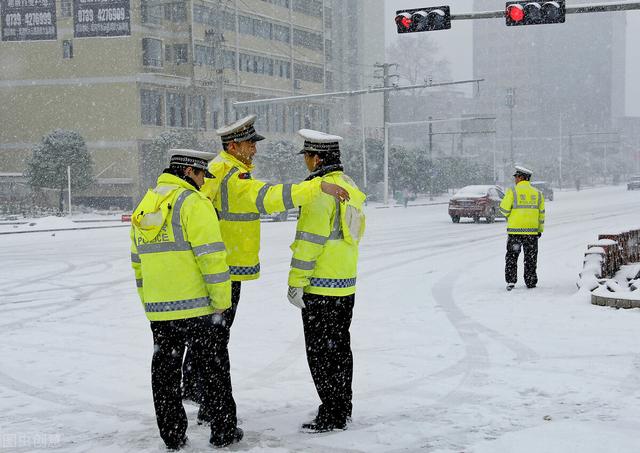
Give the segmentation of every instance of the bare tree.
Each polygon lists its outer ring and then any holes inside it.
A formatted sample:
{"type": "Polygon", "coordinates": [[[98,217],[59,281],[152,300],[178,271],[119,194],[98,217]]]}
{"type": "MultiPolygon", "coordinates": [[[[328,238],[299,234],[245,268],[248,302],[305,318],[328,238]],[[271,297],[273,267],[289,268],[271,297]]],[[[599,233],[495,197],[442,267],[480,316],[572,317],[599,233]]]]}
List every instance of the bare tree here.
{"type": "Polygon", "coordinates": [[[449,80],[451,76],[450,74],[449,61],[445,58],[439,57],[437,44],[430,39],[426,33],[416,33],[412,34],[406,34],[399,37],[387,48],[387,62],[392,63],[396,63],[399,65],[398,72],[402,80],[407,81],[411,84],[418,84],[430,79],[435,82],[449,80]]]}

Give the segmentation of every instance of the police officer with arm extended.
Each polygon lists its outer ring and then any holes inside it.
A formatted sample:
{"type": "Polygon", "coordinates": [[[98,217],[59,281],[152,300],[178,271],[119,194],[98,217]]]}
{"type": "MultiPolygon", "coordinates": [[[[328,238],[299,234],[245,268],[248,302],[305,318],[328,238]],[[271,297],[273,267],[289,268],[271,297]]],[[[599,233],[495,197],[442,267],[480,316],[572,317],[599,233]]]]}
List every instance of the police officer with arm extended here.
{"type": "MultiPolygon", "coordinates": [[[[152,362],[152,389],[158,427],[162,438],[168,448],[179,449],[186,444],[187,419],[182,402],[180,385],[182,359],[186,344],[189,343],[194,359],[207,369],[217,374],[228,373],[229,363],[219,359],[220,354],[227,350],[220,316],[231,306],[231,290],[227,256],[216,216],[209,199],[198,191],[208,175],[207,165],[214,154],[190,150],[171,149],[170,166],[158,177],[156,188],[149,190],[132,215],[131,246],[131,259],[140,298],[150,324],[154,341],[154,352],[152,362]]],[[[215,381],[209,378],[203,385],[203,403],[212,410],[211,442],[216,446],[224,446],[240,440],[242,432],[220,403],[222,395],[215,381]]]]}
{"type": "Polygon", "coordinates": [[[524,249],[524,278],[527,288],[535,288],[538,282],[537,269],[538,241],[544,231],[545,213],[545,203],[543,194],[531,186],[530,182],[532,171],[520,166],[516,166],[514,175],[515,181],[515,186],[508,189],[500,205],[500,211],[507,219],[507,230],[508,236],[505,269],[505,277],[508,291],[512,290],[517,282],[517,262],[521,249],[524,249]]]}
{"type": "MultiPolygon", "coordinates": [[[[227,258],[232,282],[231,299],[232,307],[223,314],[227,343],[240,297],[241,282],[258,279],[260,271],[259,255],[260,241],[260,214],[284,211],[302,205],[306,205],[324,192],[342,200],[348,198],[348,192],[338,185],[325,182],[318,178],[297,184],[281,184],[273,185],[254,179],[251,173],[253,169],[253,159],[256,153],[256,143],[266,138],[258,134],[254,126],[256,115],[250,115],[216,131],[221,138],[223,150],[209,165],[209,170],[215,178],[206,180],[202,192],[211,199],[219,217],[221,233],[228,253],[227,258]]],[[[199,383],[204,376],[198,371],[199,365],[187,354],[184,365],[186,393],[195,394],[195,401],[199,400],[198,392],[199,383]]],[[[232,397],[230,378],[214,376],[217,380],[223,381],[228,388],[226,394],[228,398],[223,402],[235,416],[235,403],[232,397]]],[[[209,422],[211,417],[206,408],[201,406],[198,416],[199,422],[209,422]]]]}
{"type": "Polygon", "coordinates": [[[288,299],[294,306],[301,308],[308,364],[321,402],[315,419],[302,425],[303,431],[320,432],[346,428],[346,424],[352,413],[352,385],[353,363],[349,331],[354,306],[359,242],[364,232],[365,220],[362,208],[366,197],[349,177],[343,173],[339,144],[341,137],[310,130],[302,130],[298,132],[304,139],[303,153],[306,166],[311,173],[308,179],[318,177],[341,186],[349,192],[349,202],[341,203],[326,195],[319,196],[312,203],[301,207],[295,239],[291,247],[293,254],[288,281],[288,299]]]}

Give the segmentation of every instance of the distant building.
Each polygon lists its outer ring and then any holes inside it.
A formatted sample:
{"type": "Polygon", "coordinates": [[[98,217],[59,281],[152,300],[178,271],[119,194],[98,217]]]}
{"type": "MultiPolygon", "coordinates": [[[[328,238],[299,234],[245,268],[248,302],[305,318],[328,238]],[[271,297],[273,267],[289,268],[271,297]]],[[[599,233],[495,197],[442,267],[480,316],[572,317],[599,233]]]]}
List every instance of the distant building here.
{"type": "MultiPolygon", "coordinates": [[[[512,27],[506,27],[503,20],[474,20],[474,76],[486,79],[481,85],[478,95],[479,111],[494,112],[497,116],[497,145],[505,165],[510,165],[511,141],[510,110],[507,100],[509,90],[514,89],[513,124],[513,156],[515,161],[541,167],[546,163],[557,167],[561,147],[566,150],[569,135],[612,131],[612,119],[624,112],[625,35],[626,23],[624,13],[600,13],[592,14],[568,15],[565,24],[512,27]]],[[[475,0],[475,11],[502,10],[506,3],[501,0],[475,0]]]]}
{"type": "MultiPolygon", "coordinates": [[[[166,130],[192,130],[204,141],[218,143],[214,130],[222,124],[248,113],[259,114],[257,127],[272,139],[294,139],[294,132],[303,127],[331,130],[360,121],[359,103],[321,99],[292,103],[233,108],[234,101],[317,93],[362,87],[360,74],[375,60],[375,50],[365,35],[365,28],[381,29],[382,24],[372,24],[370,20],[383,20],[374,11],[376,1],[352,0],[190,0],[184,1],[146,0],[109,0],[113,3],[129,5],[130,35],[115,37],[73,37],[94,31],[85,24],[90,17],[75,10],[72,0],[56,0],[57,32],[52,39],[15,42],[4,40],[0,45],[0,172],[20,178],[32,148],[46,134],[56,128],[73,129],[83,134],[94,160],[97,184],[80,196],[95,205],[131,207],[140,195],[153,184],[159,168],[145,163],[158,161],[149,146],[153,138],[166,130]],[[364,2],[371,6],[362,14],[364,2]]],[[[381,36],[380,55],[384,55],[383,32],[381,36]]]]}

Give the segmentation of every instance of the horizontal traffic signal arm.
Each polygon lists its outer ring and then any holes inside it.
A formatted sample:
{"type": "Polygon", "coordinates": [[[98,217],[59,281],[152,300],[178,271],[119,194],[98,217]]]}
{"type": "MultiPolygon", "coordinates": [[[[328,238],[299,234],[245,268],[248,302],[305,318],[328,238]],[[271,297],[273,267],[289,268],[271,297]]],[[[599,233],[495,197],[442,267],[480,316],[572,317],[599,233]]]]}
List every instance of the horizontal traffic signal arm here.
{"type": "MultiPolygon", "coordinates": [[[[640,10],[640,1],[621,1],[623,2],[608,3],[565,5],[565,15],[578,14],[608,12],[622,12],[627,11],[640,10]]],[[[505,18],[507,14],[506,8],[496,11],[487,11],[449,14],[449,21],[460,20],[491,19],[505,18]]],[[[396,17],[396,24],[398,27],[398,33],[410,33],[411,19],[414,11],[434,9],[444,9],[449,7],[436,7],[434,8],[422,8],[402,10],[398,11],[396,17]],[[403,19],[399,15],[406,13],[404,22],[405,28],[401,30],[399,21],[403,19]]],[[[511,3],[547,3],[544,1],[540,2],[508,2],[511,3]]]]}
{"type": "Polygon", "coordinates": [[[431,7],[401,10],[397,10],[395,20],[398,33],[407,33],[431,31],[443,30],[451,28],[450,6],[440,6],[438,7],[431,7]]]}

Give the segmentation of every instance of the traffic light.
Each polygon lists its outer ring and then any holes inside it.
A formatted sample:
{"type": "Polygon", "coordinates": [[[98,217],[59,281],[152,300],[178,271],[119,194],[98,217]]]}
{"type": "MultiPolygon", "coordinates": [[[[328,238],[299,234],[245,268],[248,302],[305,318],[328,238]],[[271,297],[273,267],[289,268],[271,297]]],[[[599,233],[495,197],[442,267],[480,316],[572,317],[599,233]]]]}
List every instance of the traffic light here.
{"type": "Polygon", "coordinates": [[[398,33],[407,33],[442,30],[451,28],[450,10],[449,6],[441,6],[439,7],[433,7],[401,10],[397,11],[395,20],[398,33]]]}
{"type": "Polygon", "coordinates": [[[528,25],[545,24],[564,23],[566,12],[564,0],[559,0],[555,1],[538,2],[522,1],[508,1],[506,4],[506,25],[511,26],[528,25]]]}

